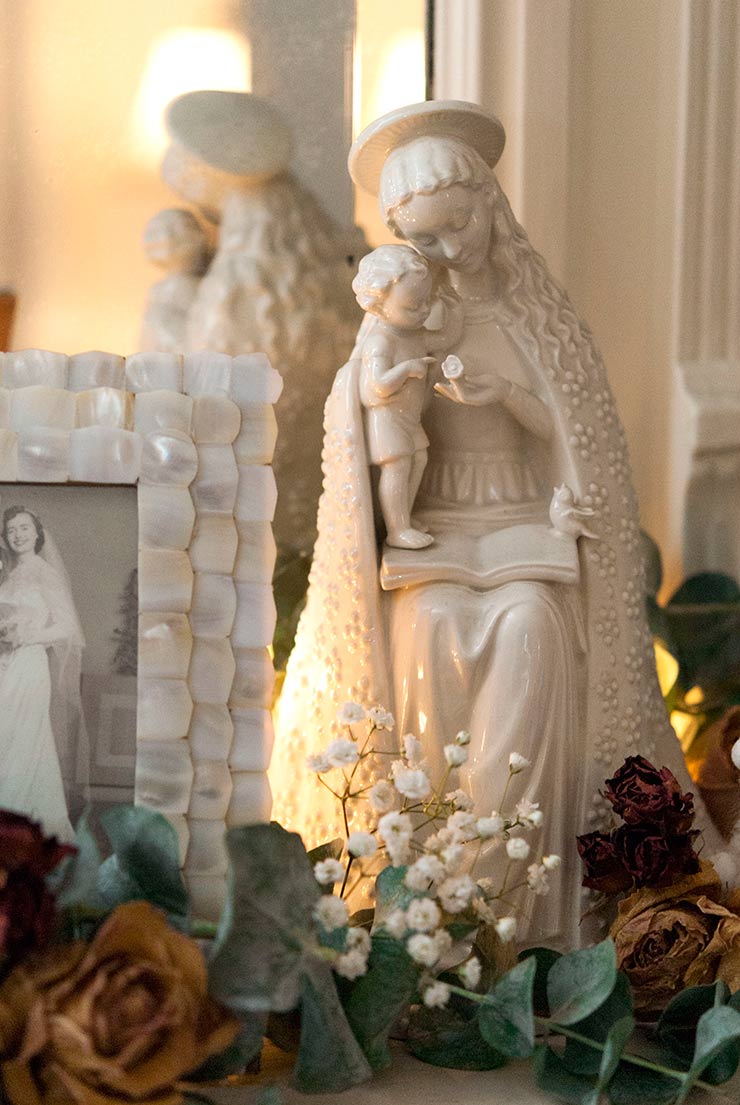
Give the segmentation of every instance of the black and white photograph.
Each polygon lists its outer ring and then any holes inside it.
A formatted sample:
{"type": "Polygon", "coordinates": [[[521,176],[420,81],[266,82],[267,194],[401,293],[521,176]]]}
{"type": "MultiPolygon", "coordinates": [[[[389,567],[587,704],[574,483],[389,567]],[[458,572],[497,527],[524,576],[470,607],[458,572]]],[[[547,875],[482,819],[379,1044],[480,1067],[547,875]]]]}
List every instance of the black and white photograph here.
{"type": "Polygon", "coordinates": [[[133,800],[136,728],[137,594],[137,495],[134,487],[89,487],[57,485],[0,484],[0,806],[42,819],[46,830],[64,840],[72,839],[74,825],[84,806],[100,807],[133,800]]]}

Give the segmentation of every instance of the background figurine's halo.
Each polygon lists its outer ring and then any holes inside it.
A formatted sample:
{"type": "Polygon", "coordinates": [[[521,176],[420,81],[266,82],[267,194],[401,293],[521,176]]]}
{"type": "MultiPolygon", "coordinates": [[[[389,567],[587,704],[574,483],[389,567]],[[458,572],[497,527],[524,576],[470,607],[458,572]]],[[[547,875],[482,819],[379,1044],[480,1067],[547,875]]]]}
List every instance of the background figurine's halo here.
{"type": "Polygon", "coordinates": [[[415,138],[428,135],[456,137],[462,139],[476,150],[492,169],[498,161],[504,148],[505,132],[499,120],[488,114],[478,105],[461,101],[428,101],[396,109],[379,118],[363,130],[352,145],[348,159],[349,172],[357,185],[374,194],[378,193],[381,169],[392,149],[415,138]]]}
{"type": "Polygon", "coordinates": [[[211,90],[199,90],[180,95],[169,104],[165,118],[167,129],[172,140],[191,156],[217,170],[245,178],[269,177],[285,170],[289,162],[292,148],[292,136],[289,128],[275,108],[266,101],[249,93],[211,90]]]}

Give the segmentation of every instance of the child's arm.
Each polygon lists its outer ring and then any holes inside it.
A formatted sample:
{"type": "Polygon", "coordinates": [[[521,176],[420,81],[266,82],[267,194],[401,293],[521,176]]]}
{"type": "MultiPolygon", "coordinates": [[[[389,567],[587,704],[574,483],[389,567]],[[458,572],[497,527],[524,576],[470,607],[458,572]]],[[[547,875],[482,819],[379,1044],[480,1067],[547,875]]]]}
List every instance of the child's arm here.
{"type": "Polygon", "coordinates": [[[426,372],[426,363],[433,362],[435,357],[420,357],[393,363],[391,344],[380,335],[374,335],[365,344],[362,355],[363,375],[370,390],[380,399],[385,399],[398,392],[410,377],[423,378],[426,372]]]}

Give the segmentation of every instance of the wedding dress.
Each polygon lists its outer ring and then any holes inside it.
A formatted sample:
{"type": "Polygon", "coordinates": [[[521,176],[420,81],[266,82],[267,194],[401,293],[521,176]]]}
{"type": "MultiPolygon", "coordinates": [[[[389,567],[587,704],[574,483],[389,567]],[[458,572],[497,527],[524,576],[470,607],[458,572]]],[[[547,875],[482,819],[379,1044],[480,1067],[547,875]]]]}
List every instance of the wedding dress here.
{"type": "Polygon", "coordinates": [[[77,736],[72,729],[80,722],[79,699],[79,657],[84,641],[68,584],[61,571],[37,554],[29,560],[18,564],[0,584],[0,624],[16,625],[19,647],[0,643],[0,807],[26,814],[41,822],[46,831],[66,841],[74,836],[69,816],[62,764],[69,779],[76,782],[74,766],[77,736]],[[50,645],[22,642],[54,627],[59,635],[50,645]],[[52,715],[58,723],[58,740],[52,727],[52,715]]]}

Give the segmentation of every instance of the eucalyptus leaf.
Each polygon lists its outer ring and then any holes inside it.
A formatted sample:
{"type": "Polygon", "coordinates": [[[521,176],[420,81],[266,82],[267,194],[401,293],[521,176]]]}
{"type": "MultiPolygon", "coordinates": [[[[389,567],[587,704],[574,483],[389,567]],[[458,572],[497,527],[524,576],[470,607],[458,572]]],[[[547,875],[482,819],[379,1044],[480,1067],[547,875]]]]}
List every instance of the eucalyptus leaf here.
{"type": "Polygon", "coordinates": [[[597,1078],[595,1105],[602,1091],[606,1089],[609,1084],[619,1065],[623,1051],[635,1028],[635,1020],[630,1014],[615,1022],[609,1030],[605,1041],[597,1078]]]}
{"type": "Polygon", "coordinates": [[[669,598],[667,607],[678,607],[710,605],[718,605],[740,602],[740,586],[734,578],[726,574],[717,572],[701,572],[688,577],[669,598]]]}
{"type": "Polygon", "coordinates": [[[94,899],[101,859],[100,852],[89,822],[90,812],[85,810],[78,822],[75,835],[76,854],[70,857],[54,871],[50,877],[57,876],[55,889],[58,908],[62,910],[89,903],[94,899]]]}
{"type": "Polygon", "coordinates": [[[312,914],[321,893],[301,838],[274,823],[238,827],[227,833],[226,842],[230,860],[226,901],[209,966],[209,979],[211,994],[237,1012],[287,1012],[300,1004],[301,1026],[295,1081],[304,1092],[338,1092],[370,1077],[370,1067],[354,1037],[339,999],[331,968],[318,954],[312,914]]]}
{"type": "Polygon", "coordinates": [[[210,1057],[193,1073],[189,1075],[187,1081],[202,1082],[221,1080],[235,1074],[241,1074],[261,1053],[268,1017],[264,1014],[251,1014],[244,1017],[237,1037],[221,1054],[210,1057]]]}
{"type": "MultiPolygon", "coordinates": [[[[706,1011],[717,1005],[731,1001],[729,991],[724,982],[718,980],[715,984],[692,987],[677,993],[664,1010],[656,1026],[656,1037],[672,1062],[681,1069],[688,1070],[691,1065],[695,1047],[697,1025],[700,1018],[706,1011]]],[[[703,1076],[704,1081],[720,1083],[731,1077],[740,1062],[740,1045],[732,1042],[708,1067],[703,1076]]]]}
{"type": "Polygon", "coordinates": [[[353,987],[345,1006],[347,1016],[353,1031],[373,1069],[378,1070],[389,1065],[391,1058],[388,1042],[389,1033],[399,1017],[412,1001],[423,969],[408,954],[402,943],[380,932],[374,936],[366,974],[359,979],[353,987]]]}
{"type": "Polygon", "coordinates": [[[680,666],[679,680],[685,690],[698,683],[708,698],[740,688],[740,587],[734,579],[720,573],[701,573],[687,579],[675,593],[664,608],[671,648],[680,666]]]}
{"type": "Polygon", "coordinates": [[[663,577],[662,558],[658,544],[654,540],[645,530],[640,531],[642,557],[645,565],[645,587],[647,595],[656,596],[662,585],[663,577]]]}
{"type": "Polygon", "coordinates": [[[534,1047],[535,1026],[533,1008],[533,987],[536,970],[536,960],[531,957],[519,963],[498,981],[485,997],[485,1001],[479,1006],[478,1019],[481,1034],[490,1046],[507,1056],[524,1058],[531,1055],[534,1047]]]}
{"type": "Polygon", "coordinates": [[[551,967],[561,957],[561,953],[550,948],[537,946],[526,950],[520,954],[519,959],[534,958],[536,965],[536,969],[533,988],[533,1000],[535,1015],[549,1017],[549,1005],[547,999],[547,977],[551,967]]]}
{"type": "Polygon", "coordinates": [[[429,1009],[421,1007],[411,1016],[405,1045],[415,1057],[429,1064],[447,1068],[479,1071],[496,1069],[506,1063],[506,1057],[489,1045],[481,1035],[476,1015],[465,1017],[460,1012],[450,1009],[429,1009]]]}
{"type": "Polygon", "coordinates": [[[230,860],[226,901],[209,965],[210,987],[215,996],[238,1013],[258,1011],[287,1011],[299,1004],[301,972],[308,956],[307,946],[312,942],[312,912],[321,893],[300,836],[287,832],[275,823],[236,827],[227,833],[226,842],[230,860]]]}
{"type": "Polygon", "coordinates": [[[740,1040],[740,1013],[727,1005],[716,1005],[701,1015],[697,1026],[695,1051],[690,1069],[686,1074],[677,1099],[677,1105],[684,1101],[695,1084],[702,1076],[707,1067],[727,1046],[740,1040]]]}
{"type": "Polygon", "coordinates": [[[178,841],[174,828],[161,814],[142,806],[118,806],[107,810],[100,819],[114,853],[105,860],[98,871],[94,905],[111,910],[124,901],[144,899],[165,911],[172,923],[184,928],[188,914],[188,897],[180,869],[178,841]]]}
{"type": "Polygon", "coordinates": [[[541,1045],[535,1050],[534,1067],[537,1083],[544,1090],[570,1105],[598,1105],[598,1095],[593,1082],[568,1070],[560,1057],[549,1046],[541,1045]]]}
{"type": "Polygon", "coordinates": [[[608,1097],[611,1105],[672,1105],[676,1098],[680,1084],[678,1080],[666,1075],[622,1061],[610,1081],[608,1089],[608,1097]]]}
{"type": "MultiPolygon", "coordinates": [[[[603,1004],[587,1017],[571,1026],[578,1034],[601,1044],[605,1043],[613,1026],[622,1021],[632,1018],[633,1008],[632,992],[627,976],[619,972],[613,991],[603,1004]]],[[[566,1038],[563,1059],[566,1066],[574,1073],[590,1076],[597,1076],[601,1068],[602,1052],[571,1038],[566,1038]]]]}
{"type": "Polygon", "coordinates": [[[612,992],[617,982],[616,949],[612,940],[608,939],[592,947],[578,950],[561,957],[552,965],[547,978],[547,994],[553,1023],[567,1026],[575,1024],[591,1014],[603,1004],[612,992]]]}
{"type": "Polygon", "coordinates": [[[344,847],[344,841],[340,838],[336,838],[331,841],[326,842],[308,851],[307,854],[312,866],[327,859],[339,860],[344,847]]]}
{"type": "Polygon", "coordinates": [[[352,1032],[339,1000],[330,970],[326,964],[313,960],[305,964],[301,979],[301,1037],[293,1078],[295,1087],[303,1093],[339,1093],[367,1080],[372,1076],[372,1070],[358,1042],[352,1032]]]}
{"type": "Polygon", "coordinates": [[[375,886],[376,893],[375,912],[375,926],[381,926],[389,914],[398,909],[405,910],[414,898],[425,896],[420,892],[409,889],[405,884],[405,877],[408,869],[406,865],[397,867],[387,866],[377,874],[375,886]]]}
{"type": "Polygon", "coordinates": [[[283,670],[292,649],[299,618],[305,605],[311,559],[308,553],[304,550],[282,544],[278,551],[273,577],[273,590],[277,614],[276,626],[273,641],[274,662],[278,671],[283,670]]]}

